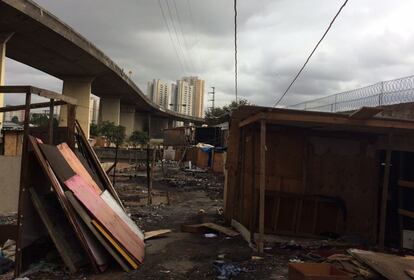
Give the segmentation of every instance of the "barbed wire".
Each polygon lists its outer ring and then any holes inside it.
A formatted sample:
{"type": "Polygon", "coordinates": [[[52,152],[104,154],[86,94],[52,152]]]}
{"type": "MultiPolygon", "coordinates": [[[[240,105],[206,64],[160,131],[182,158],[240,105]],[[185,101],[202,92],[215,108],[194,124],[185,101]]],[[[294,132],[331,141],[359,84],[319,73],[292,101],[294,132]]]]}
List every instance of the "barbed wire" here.
{"type": "Polygon", "coordinates": [[[292,105],[287,106],[286,108],[293,109],[315,111],[340,112],[354,110],[364,107],[372,107],[397,104],[402,103],[414,102],[414,75],[412,76],[406,77],[393,80],[380,82],[372,85],[344,92],[339,93],[292,105]]]}

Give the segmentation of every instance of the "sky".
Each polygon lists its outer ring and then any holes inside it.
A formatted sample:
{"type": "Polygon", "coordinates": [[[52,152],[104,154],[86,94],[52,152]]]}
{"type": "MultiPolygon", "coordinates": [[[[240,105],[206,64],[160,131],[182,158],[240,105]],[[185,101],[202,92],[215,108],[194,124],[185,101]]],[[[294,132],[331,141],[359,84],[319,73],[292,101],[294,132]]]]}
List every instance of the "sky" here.
{"type": "MultiPolygon", "coordinates": [[[[132,71],[131,79],[145,92],[147,83],[154,78],[172,82],[184,76],[195,75],[206,81],[206,92],[210,91],[211,85],[216,88],[216,105],[224,105],[235,99],[234,80],[234,13],[232,0],[122,0],[118,1],[100,0],[36,0],[38,4],[68,24],[94,44],[127,72],[132,71]]],[[[408,0],[380,1],[376,0],[349,0],[347,5],[297,81],[280,104],[288,105],[372,84],[380,81],[414,75],[414,34],[411,30],[414,25],[414,1],[408,0]]],[[[272,106],[287,87],[343,2],[342,0],[238,0],[238,95],[257,105],[272,106]]],[[[62,81],[9,59],[6,64],[6,84],[29,84],[61,92],[62,81]]],[[[205,95],[205,106],[211,106],[208,102],[209,96],[205,95]]]]}

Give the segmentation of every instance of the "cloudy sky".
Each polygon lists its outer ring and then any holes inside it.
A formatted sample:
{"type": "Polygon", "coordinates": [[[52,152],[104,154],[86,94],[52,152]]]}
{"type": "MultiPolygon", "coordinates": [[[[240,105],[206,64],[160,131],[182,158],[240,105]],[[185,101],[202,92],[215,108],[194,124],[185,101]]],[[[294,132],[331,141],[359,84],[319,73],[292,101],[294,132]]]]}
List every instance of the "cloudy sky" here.
{"type": "MultiPolygon", "coordinates": [[[[132,78],[144,92],[148,81],[156,77],[168,81],[173,81],[185,75],[197,75],[206,81],[206,92],[211,85],[216,87],[216,104],[222,105],[234,99],[233,0],[160,0],[161,8],[158,0],[122,0],[118,1],[100,0],[37,0],[36,2],[74,28],[112,58],[125,72],[132,71],[132,78]]],[[[291,104],[342,91],[349,90],[377,82],[414,74],[414,33],[411,29],[414,25],[414,0],[379,1],[375,0],[350,0],[301,76],[281,104],[291,104]]],[[[258,105],[271,106],[286,88],[342,3],[342,0],[239,0],[238,34],[239,56],[239,95],[258,105]]],[[[61,81],[8,59],[6,78],[6,83],[25,84],[29,83],[61,92],[61,81]]]]}

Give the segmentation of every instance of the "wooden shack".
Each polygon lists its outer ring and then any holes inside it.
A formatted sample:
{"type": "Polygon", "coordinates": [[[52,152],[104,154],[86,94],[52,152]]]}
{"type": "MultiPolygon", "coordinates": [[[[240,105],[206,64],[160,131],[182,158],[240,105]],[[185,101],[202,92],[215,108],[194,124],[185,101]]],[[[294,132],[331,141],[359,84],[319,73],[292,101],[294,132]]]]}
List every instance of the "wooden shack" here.
{"type": "Polygon", "coordinates": [[[368,241],[391,244],[398,244],[402,242],[401,233],[405,230],[414,228],[414,132],[414,121],[374,117],[381,111],[375,108],[364,108],[350,114],[328,113],[290,110],[251,106],[242,106],[231,115],[228,151],[226,165],[227,173],[225,191],[225,220],[241,230],[248,241],[256,242],[260,251],[267,234],[285,234],[306,236],[356,234],[368,241]]]}

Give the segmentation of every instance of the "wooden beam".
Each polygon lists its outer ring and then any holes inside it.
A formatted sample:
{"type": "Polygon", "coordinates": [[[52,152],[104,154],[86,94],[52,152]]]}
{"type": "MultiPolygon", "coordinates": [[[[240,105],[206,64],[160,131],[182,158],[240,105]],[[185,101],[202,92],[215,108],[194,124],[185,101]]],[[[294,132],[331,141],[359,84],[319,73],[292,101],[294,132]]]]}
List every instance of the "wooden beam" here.
{"type": "Polygon", "coordinates": [[[349,117],[353,119],[360,120],[365,120],[369,119],[373,117],[379,113],[383,111],[383,109],[382,108],[374,107],[363,107],[358,110],[350,114],[349,117]]]}
{"type": "Polygon", "coordinates": [[[414,212],[402,209],[398,209],[398,214],[404,216],[411,218],[413,218],[414,220],[414,212]]]}
{"type": "MultiPolygon", "coordinates": [[[[0,109],[0,113],[3,112],[7,112],[24,110],[27,107],[24,105],[14,105],[16,106],[11,106],[1,107],[0,109]]],[[[34,109],[50,107],[50,102],[42,102],[40,103],[34,103],[29,105],[30,109],[34,109]]],[[[57,106],[64,105],[67,103],[63,101],[56,101],[55,103],[54,101],[54,106],[57,106]]]]}
{"type": "Polygon", "coordinates": [[[337,126],[338,128],[342,126],[347,127],[356,127],[384,129],[403,129],[414,130],[414,121],[406,120],[400,120],[381,118],[374,118],[366,120],[361,120],[349,118],[349,116],[344,114],[330,114],[310,112],[297,112],[293,113],[287,110],[272,111],[274,112],[259,113],[240,122],[239,126],[244,126],[253,122],[255,122],[261,119],[265,119],[267,123],[282,124],[293,124],[314,125],[337,126]]]}
{"type": "Polygon", "coordinates": [[[79,264],[81,260],[81,256],[82,252],[76,252],[76,247],[70,245],[74,245],[69,243],[65,238],[64,228],[60,226],[65,221],[60,221],[50,213],[47,209],[48,203],[40,197],[34,189],[30,188],[29,190],[31,195],[32,202],[44,224],[50,236],[65,264],[69,269],[70,273],[75,273],[79,268],[79,264]]]}
{"type": "Polygon", "coordinates": [[[380,218],[379,243],[380,248],[384,248],[385,232],[387,207],[388,195],[388,190],[390,174],[391,159],[392,155],[392,150],[387,148],[386,152],[385,167],[383,180],[382,199],[381,201],[380,218]]]}
{"type": "Polygon", "coordinates": [[[403,187],[410,188],[414,188],[414,181],[399,180],[398,182],[398,186],[403,187]]]}
{"type": "Polygon", "coordinates": [[[266,117],[266,114],[262,112],[260,112],[247,118],[239,122],[238,126],[241,127],[243,127],[253,123],[257,122],[266,117]]]}
{"type": "Polygon", "coordinates": [[[259,201],[259,232],[258,251],[262,254],[264,247],[264,229],[265,207],[265,194],[266,172],[266,120],[261,120],[260,137],[260,162],[259,185],[260,190],[259,201]]]}
{"type": "Polygon", "coordinates": [[[29,93],[34,94],[50,99],[52,99],[64,101],[69,104],[76,105],[78,101],[74,98],[70,97],[51,91],[31,86],[26,85],[24,86],[0,86],[0,92],[5,93],[29,93]]]}

